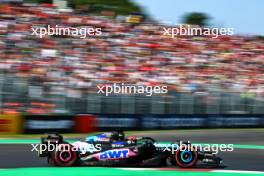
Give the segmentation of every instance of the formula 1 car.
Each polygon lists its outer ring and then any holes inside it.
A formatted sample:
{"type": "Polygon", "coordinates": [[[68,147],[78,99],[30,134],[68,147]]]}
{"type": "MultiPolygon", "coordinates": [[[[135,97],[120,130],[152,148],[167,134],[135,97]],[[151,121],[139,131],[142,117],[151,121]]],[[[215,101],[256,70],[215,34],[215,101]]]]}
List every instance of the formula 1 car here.
{"type": "Polygon", "coordinates": [[[222,162],[222,159],[211,152],[205,152],[193,145],[187,142],[176,142],[168,144],[160,142],[156,142],[153,138],[147,137],[136,137],[130,136],[126,138],[122,131],[116,131],[114,132],[103,133],[87,137],[84,141],[78,141],[71,144],[65,141],[61,135],[57,134],[50,134],[46,137],[41,138],[41,148],[46,150],[39,150],[39,157],[47,157],[49,164],[57,166],[72,166],[77,165],[100,166],[164,166],[169,165],[178,166],[184,168],[190,168],[195,167],[198,161],[209,165],[220,166],[222,162]],[[47,150],[52,148],[54,150],[47,150]]]}

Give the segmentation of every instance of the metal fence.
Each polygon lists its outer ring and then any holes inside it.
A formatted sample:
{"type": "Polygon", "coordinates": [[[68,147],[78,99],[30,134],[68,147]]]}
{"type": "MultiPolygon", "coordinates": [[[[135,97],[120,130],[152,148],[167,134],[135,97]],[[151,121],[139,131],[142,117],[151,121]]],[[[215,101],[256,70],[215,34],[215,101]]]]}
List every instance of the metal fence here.
{"type": "Polygon", "coordinates": [[[100,113],[115,114],[119,113],[124,114],[241,114],[264,114],[264,102],[262,98],[258,97],[244,96],[240,93],[230,93],[218,91],[210,91],[206,94],[194,94],[174,92],[170,92],[164,96],[153,95],[149,97],[142,95],[112,95],[106,96],[101,94],[97,94],[96,91],[92,92],[85,89],[77,90],[71,87],[64,87],[60,85],[44,85],[32,84],[28,78],[18,78],[11,75],[2,75],[0,78],[0,104],[2,108],[6,102],[15,102],[22,103],[25,110],[29,104],[29,103],[35,101],[52,103],[56,105],[54,113],[100,113]]]}

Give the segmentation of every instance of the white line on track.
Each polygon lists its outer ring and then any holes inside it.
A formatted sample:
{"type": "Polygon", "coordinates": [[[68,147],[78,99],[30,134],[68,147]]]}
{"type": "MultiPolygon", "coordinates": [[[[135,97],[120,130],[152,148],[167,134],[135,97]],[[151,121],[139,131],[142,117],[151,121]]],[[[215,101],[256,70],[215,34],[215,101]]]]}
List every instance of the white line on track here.
{"type": "Polygon", "coordinates": [[[214,170],[210,171],[213,172],[228,173],[234,173],[249,174],[264,174],[264,172],[258,171],[253,171],[239,170],[214,170]]]}
{"type": "MultiPolygon", "coordinates": [[[[200,170],[202,171],[196,170],[195,171],[189,170],[192,172],[209,172],[224,173],[234,173],[249,174],[264,174],[264,172],[260,171],[254,171],[238,170],[214,170],[206,171],[200,170]]],[[[118,169],[125,170],[137,171],[152,170],[161,170],[161,168],[120,168],[118,169]]],[[[181,171],[181,169],[177,170],[174,171],[181,171]]]]}
{"type": "Polygon", "coordinates": [[[125,170],[130,170],[137,171],[150,170],[159,170],[159,168],[120,168],[118,169],[125,170]]]}

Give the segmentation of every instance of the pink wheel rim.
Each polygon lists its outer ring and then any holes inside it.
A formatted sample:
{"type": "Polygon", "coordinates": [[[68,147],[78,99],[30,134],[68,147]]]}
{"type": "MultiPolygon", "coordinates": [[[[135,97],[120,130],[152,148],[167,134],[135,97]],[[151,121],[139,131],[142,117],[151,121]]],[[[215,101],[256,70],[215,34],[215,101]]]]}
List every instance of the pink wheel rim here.
{"type": "Polygon", "coordinates": [[[59,157],[61,161],[66,162],[70,161],[70,160],[72,156],[71,152],[69,151],[64,151],[60,153],[59,157]],[[62,156],[66,153],[69,155],[66,157],[62,156]]]}

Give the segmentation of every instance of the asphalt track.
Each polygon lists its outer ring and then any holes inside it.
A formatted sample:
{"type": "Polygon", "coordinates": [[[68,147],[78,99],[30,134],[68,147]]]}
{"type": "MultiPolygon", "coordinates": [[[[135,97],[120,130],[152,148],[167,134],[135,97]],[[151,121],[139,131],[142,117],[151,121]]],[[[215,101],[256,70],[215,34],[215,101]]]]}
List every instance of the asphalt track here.
{"type": "MultiPolygon", "coordinates": [[[[166,131],[160,132],[158,131],[137,133],[136,135],[150,136],[158,140],[163,141],[170,141],[181,140],[186,141],[188,140],[194,143],[237,144],[244,145],[244,146],[248,145],[250,147],[240,148],[236,148],[231,152],[220,152],[219,155],[223,158],[225,167],[219,169],[239,170],[264,171],[264,148],[258,150],[255,146],[264,146],[264,129],[237,130],[227,129],[222,130],[218,129],[216,130],[204,130],[172,131],[166,131]]],[[[47,163],[45,158],[38,158],[37,153],[31,151],[32,147],[30,144],[0,144],[0,169],[6,168],[43,167],[49,167],[47,163]]],[[[203,169],[208,167],[202,165],[198,165],[197,167],[203,169]]]]}

